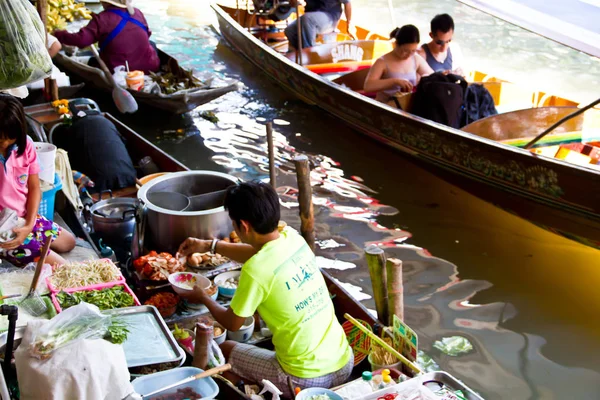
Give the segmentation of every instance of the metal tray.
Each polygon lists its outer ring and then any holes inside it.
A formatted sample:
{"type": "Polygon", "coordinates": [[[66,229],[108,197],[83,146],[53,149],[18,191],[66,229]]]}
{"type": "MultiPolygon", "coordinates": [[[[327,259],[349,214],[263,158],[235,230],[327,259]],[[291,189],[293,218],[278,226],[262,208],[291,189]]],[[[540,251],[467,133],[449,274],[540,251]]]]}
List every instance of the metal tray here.
{"type": "Polygon", "coordinates": [[[464,393],[467,400],[483,400],[483,398],[471,389],[458,380],[448,373],[443,371],[439,371],[435,372],[431,372],[420,376],[414,379],[419,379],[422,384],[428,381],[437,381],[442,383],[450,388],[454,390],[460,390],[464,393]]]}
{"type": "Polygon", "coordinates": [[[123,347],[127,362],[128,368],[164,363],[180,361],[185,357],[185,353],[178,345],[162,317],[154,306],[137,306],[104,311],[105,314],[116,315],[128,325],[129,332],[127,340],[123,343],[123,347]]]}

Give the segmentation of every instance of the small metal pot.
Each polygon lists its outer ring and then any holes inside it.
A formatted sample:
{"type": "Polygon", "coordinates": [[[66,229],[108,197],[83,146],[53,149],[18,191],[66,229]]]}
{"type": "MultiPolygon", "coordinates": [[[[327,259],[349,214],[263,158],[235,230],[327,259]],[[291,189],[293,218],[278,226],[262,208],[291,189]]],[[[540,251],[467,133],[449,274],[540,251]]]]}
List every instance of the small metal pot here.
{"type": "Polygon", "coordinates": [[[132,237],[134,231],[137,200],[133,198],[111,198],[106,200],[102,200],[94,204],[90,209],[91,216],[94,230],[105,242],[111,245],[122,245],[127,239],[132,237]]]}

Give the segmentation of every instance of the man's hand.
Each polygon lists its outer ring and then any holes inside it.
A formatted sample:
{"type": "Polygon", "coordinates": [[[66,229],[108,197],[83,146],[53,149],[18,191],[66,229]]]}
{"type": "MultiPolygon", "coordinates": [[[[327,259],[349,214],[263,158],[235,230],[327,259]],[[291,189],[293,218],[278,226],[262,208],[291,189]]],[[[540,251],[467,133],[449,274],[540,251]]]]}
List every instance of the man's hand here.
{"type": "Polygon", "coordinates": [[[211,297],[206,294],[206,293],[200,286],[196,285],[195,285],[191,294],[183,294],[179,296],[182,297],[186,299],[190,302],[193,303],[197,303],[206,304],[206,299],[211,297]]]}
{"type": "Polygon", "coordinates": [[[347,33],[351,38],[353,40],[357,40],[357,32],[356,28],[353,23],[348,23],[347,26],[347,33]]]}
{"type": "Polygon", "coordinates": [[[34,226],[24,226],[22,227],[13,229],[13,232],[17,235],[16,238],[10,241],[0,244],[0,247],[7,250],[11,250],[16,248],[22,245],[29,234],[32,230],[34,226]]]}
{"type": "Polygon", "coordinates": [[[178,254],[181,256],[187,256],[196,252],[201,253],[205,253],[210,251],[210,246],[213,241],[193,238],[188,238],[181,244],[178,250],[178,254]]]}

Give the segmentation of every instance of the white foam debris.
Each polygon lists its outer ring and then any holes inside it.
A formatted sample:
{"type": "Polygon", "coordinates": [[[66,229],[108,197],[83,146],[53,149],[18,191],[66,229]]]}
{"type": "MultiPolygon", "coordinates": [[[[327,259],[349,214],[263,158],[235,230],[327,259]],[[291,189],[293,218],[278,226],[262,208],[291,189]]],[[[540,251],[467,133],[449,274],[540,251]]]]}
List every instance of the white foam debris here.
{"type": "Polygon", "coordinates": [[[365,293],[363,293],[363,289],[361,287],[353,285],[352,284],[339,281],[337,278],[334,278],[351,296],[353,298],[357,301],[359,301],[371,299],[371,296],[365,293]]]}
{"type": "Polygon", "coordinates": [[[317,265],[319,268],[328,269],[345,270],[352,269],[356,268],[356,265],[352,263],[335,259],[329,259],[321,256],[317,256],[316,259],[317,265]]]}

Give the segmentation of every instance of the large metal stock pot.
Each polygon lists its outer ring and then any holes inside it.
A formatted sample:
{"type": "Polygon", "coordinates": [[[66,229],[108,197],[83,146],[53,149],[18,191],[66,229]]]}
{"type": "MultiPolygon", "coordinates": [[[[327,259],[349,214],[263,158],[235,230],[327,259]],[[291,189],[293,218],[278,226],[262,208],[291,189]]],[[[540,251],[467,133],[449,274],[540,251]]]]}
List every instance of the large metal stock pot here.
{"type": "Polygon", "coordinates": [[[174,211],[157,206],[149,201],[148,195],[155,192],[175,192],[190,196],[208,193],[224,189],[239,182],[238,178],[222,173],[210,171],[187,171],[168,174],[154,179],[141,187],[137,196],[145,209],[145,248],[161,251],[175,252],[180,244],[188,237],[194,237],[208,239],[215,237],[227,237],[233,229],[228,214],[222,205],[216,208],[200,211],[174,211]]]}

